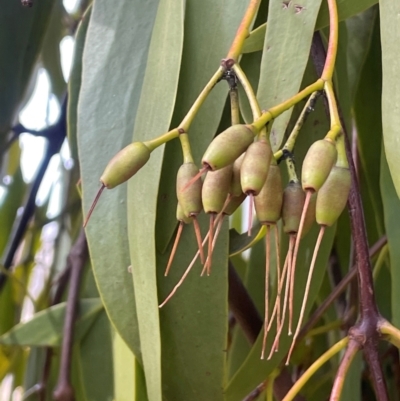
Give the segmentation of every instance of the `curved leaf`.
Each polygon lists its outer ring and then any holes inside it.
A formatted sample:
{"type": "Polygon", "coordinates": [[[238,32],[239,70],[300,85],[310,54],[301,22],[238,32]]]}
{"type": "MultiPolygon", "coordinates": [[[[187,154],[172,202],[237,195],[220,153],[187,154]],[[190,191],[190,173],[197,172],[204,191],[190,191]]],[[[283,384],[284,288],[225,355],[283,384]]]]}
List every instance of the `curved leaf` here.
{"type": "MultiPolygon", "coordinates": [[[[4,334],[0,338],[0,343],[6,345],[33,346],[59,346],[61,342],[66,308],[66,302],[63,302],[35,314],[32,319],[25,323],[20,323],[4,334]]],[[[81,300],[79,304],[79,313],[76,325],[76,335],[75,340],[78,341],[86,332],[101,311],[103,307],[100,299],[94,298],[90,299],[81,300]]]]}
{"type": "Polygon", "coordinates": [[[79,367],[83,390],[87,400],[106,401],[114,400],[113,369],[111,329],[106,313],[101,312],[85,335],[81,340],[77,346],[78,350],[77,354],[79,359],[79,367]]]}
{"type": "Polygon", "coordinates": [[[91,14],[92,6],[90,5],[82,17],[81,21],[78,26],[75,37],[73,61],[71,72],[68,84],[68,96],[67,117],[68,121],[67,128],[67,135],[69,144],[73,158],[76,160],[78,159],[77,136],[78,112],[78,103],[80,90],[82,81],[83,55],[84,47],[88,28],[91,14]]]}
{"type": "Polygon", "coordinates": [[[400,61],[398,56],[399,52],[397,41],[392,39],[400,37],[400,26],[398,18],[400,11],[400,3],[388,0],[381,0],[380,7],[382,62],[382,118],[383,136],[386,156],[389,167],[397,193],[400,197],[400,169],[398,161],[398,156],[400,152],[400,143],[398,139],[398,132],[400,125],[400,81],[398,78],[400,74],[400,61]]]}
{"type": "MultiPolygon", "coordinates": [[[[128,183],[128,232],[132,271],[143,364],[149,401],[162,400],[161,365],[161,345],[157,293],[155,227],[157,198],[164,146],[154,151],[150,160],[140,173],[128,183]]],[[[133,141],[142,141],[151,139],[168,131],[171,121],[177,91],[183,41],[184,0],[160,0],[152,36],[144,81],[133,136],[133,141]]]]}
{"type": "MultiPolygon", "coordinates": [[[[82,80],[78,108],[78,147],[80,160],[83,196],[83,210],[87,212],[99,187],[98,180],[109,160],[122,148],[131,142],[134,122],[139,101],[147,58],[149,44],[158,2],[153,0],[144,5],[142,1],[122,0],[116,3],[105,0],[98,0],[94,3],[87,34],[83,58],[82,80]]],[[[138,358],[141,358],[133,285],[127,268],[130,264],[127,228],[126,195],[126,185],[122,185],[110,191],[105,191],[93,214],[86,231],[95,278],[109,318],[121,336],[138,358]]]]}

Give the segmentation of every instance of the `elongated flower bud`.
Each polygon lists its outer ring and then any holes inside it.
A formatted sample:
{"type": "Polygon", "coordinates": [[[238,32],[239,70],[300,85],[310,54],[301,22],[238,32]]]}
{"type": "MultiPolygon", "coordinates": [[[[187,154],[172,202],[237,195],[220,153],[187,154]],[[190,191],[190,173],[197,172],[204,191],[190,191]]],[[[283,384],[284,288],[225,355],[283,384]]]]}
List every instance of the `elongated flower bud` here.
{"type": "Polygon", "coordinates": [[[318,224],[328,226],[332,226],[337,220],[344,209],[348,198],[351,185],[351,178],[350,169],[336,166],[331,169],[332,170],[324,184],[317,194],[316,211],[316,219],[318,224]]]}
{"type": "Polygon", "coordinates": [[[313,143],[309,149],[304,159],[302,169],[302,186],[304,190],[318,191],[322,187],[337,159],[337,152],[335,144],[330,139],[323,139],[313,143]]]}
{"type": "Polygon", "coordinates": [[[269,142],[265,140],[259,140],[251,144],[246,151],[240,171],[240,175],[242,190],[246,195],[257,195],[261,190],[267,178],[269,167],[271,162],[272,154],[271,148],[269,142]]]}
{"type": "Polygon", "coordinates": [[[267,178],[260,192],[254,199],[256,214],[259,221],[265,224],[271,224],[275,223],[280,219],[283,199],[283,189],[281,173],[279,167],[276,163],[270,165],[267,178]]]}
{"type": "Polygon", "coordinates": [[[176,215],[176,219],[180,222],[185,223],[183,224],[188,224],[192,223],[193,219],[189,217],[186,216],[179,202],[178,202],[177,206],[176,215]]]}
{"type": "Polygon", "coordinates": [[[229,190],[231,181],[232,171],[232,166],[230,165],[228,166],[216,171],[209,171],[207,174],[203,184],[202,195],[203,206],[206,213],[220,213],[222,210],[228,195],[229,190]]]}
{"type": "Polygon", "coordinates": [[[100,179],[102,183],[106,188],[111,189],[121,184],[130,178],[142,167],[146,164],[150,157],[151,151],[141,142],[134,142],[117,153],[110,161],[106,167],[100,179]]]}
{"type": "Polygon", "coordinates": [[[203,166],[207,167],[213,171],[220,169],[233,163],[249,146],[254,140],[255,133],[251,126],[239,124],[240,125],[233,125],[217,136],[209,145],[202,159],[203,166]]]}
{"type": "Polygon", "coordinates": [[[187,184],[199,171],[197,167],[194,163],[185,163],[180,166],[177,174],[176,189],[178,201],[181,206],[184,213],[187,217],[191,217],[200,213],[202,209],[202,201],[201,197],[202,187],[202,179],[197,180],[191,185],[187,187],[187,184]]]}
{"type": "Polygon", "coordinates": [[[301,186],[298,182],[290,182],[284,190],[282,212],[283,228],[284,232],[290,234],[297,233],[299,228],[302,211],[304,204],[305,198],[305,194],[301,186]]]}

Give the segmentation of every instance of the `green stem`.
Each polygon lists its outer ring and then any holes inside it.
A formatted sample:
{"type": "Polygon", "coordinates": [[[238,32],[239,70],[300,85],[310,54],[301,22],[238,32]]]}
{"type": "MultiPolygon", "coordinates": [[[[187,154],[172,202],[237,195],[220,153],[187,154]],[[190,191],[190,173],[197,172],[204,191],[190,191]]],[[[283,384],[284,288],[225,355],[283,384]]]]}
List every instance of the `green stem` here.
{"type": "Polygon", "coordinates": [[[249,102],[252,111],[253,121],[260,117],[261,114],[261,110],[254,91],[246,75],[240,66],[241,65],[235,64],[232,68],[240,82],[245,92],[249,102]]]}
{"type": "Polygon", "coordinates": [[[258,132],[270,121],[278,116],[298,103],[306,97],[310,95],[314,92],[322,90],[324,87],[324,82],[322,79],[318,79],[317,81],[312,84],[308,86],[298,93],[292,97],[281,103],[262,113],[260,117],[251,124],[255,129],[258,132]]]}
{"type": "Polygon", "coordinates": [[[311,330],[307,333],[306,337],[309,338],[316,336],[316,335],[325,334],[330,331],[333,330],[340,328],[342,325],[342,321],[338,320],[331,322],[311,330]]]}
{"type": "Polygon", "coordinates": [[[296,382],[288,393],[282,401],[292,401],[308,381],[322,366],[324,364],[336,354],[341,350],[347,346],[349,340],[347,336],[334,345],[327,351],[316,360],[306,371],[296,382]]]}
{"type": "Polygon", "coordinates": [[[337,157],[336,166],[349,169],[349,166],[348,161],[346,153],[344,136],[340,135],[337,139],[336,145],[337,151],[337,157]]]}
{"type": "Polygon", "coordinates": [[[185,163],[194,163],[194,160],[191,151],[190,143],[189,141],[188,134],[184,133],[183,133],[179,135],[179,137],[181,144],[184,162],[185,163]]]}
{"type": "Polygon", "coordinates": [[[202,91],[178,127],[178,129],[184,130],[184,132],[187,132],[194,118],[197,114],[200,108],[217,82],[222,78],[224,71],[223,67],[219,67],[215,74],[212,77],[202,91]]]}
{"type": "Polygon", "coordinates": [[[287,157],[285,160],[287,168],[288,174],[289,182],[298,183],[299,181],[296,171],[294,162],[292,158],[291,157],[287,157]]]}
{"type": "Polygon", "coordinates": [[[330,120],[330,130],[326,136],[326,137],[336,141],[337,136],[342,133],[342,129],[338,112],[336,100],[331,80],[324,83],[324,89],[326,94],[329,106],[330,120]]]}
{"type": "Polygon", "coordinates": [[[240,124],[240,113],[239,104],[238,91],[237,87],[235,87],[230,89],[230,96],[231,116],[231,124],[234,125],[240,124]]]}
{"type": "Polygon", "coordinates": [[[155,138],[148,141],[144,142],[144,145],[148,147],[150,151],[151,151],[173,139],[177,138],[179,136],[179,132],[178,128],[176,128],[172,130],[155,138]]]}
{"type": "Polygon", "coordinates": [[[321,92],[314,92],[309,98],[306,103],[300,115],[297,120],[295,125],[286,142],[282,149],[278,151],[274,154],[275,159],[278,160],[282,157],[284,149],[292,153],[299,133],[308,115],[313,109],[316,100],[320,93],[321,92]]]}
{"type": "Polygon", "coordinates": [[[343,389],[345,378],[347,374],[353,360],[360,348],[360,344],[355,340],[351,339],[348,344],[347,348],[340,363],[335,379],[333,387],[331,393],[330,397],[330,401],[340,401],[341,394],[343,389]]]}
{"type": "Polygon", "coordinates": [[[235,38],[227,55],[227,59],[231,59],[236,63],[241,53],[245,39],[249,36],[251,23],[252,23],[259,7],[261,0],[251,0],[249,5],[244,16],[235,36],[235,38]]]}
{"type": "Polygon", "coordinates": [[[383,319],[379,322],[378,328],[380,332],[380,333],[388,337],[387,340],[399,349],[400,349],[400,330],[395,327],[387,321],[383,319]]]}
{"type": "Polygon", "coordinates": [[[321,77],[325,81],[331,81],[332,79],[337,52],[338,42],[338,14],[337,9],[336,0],[327,0],[328,4],[330,25],[329,40],[326,59],[323,71],[321,77]]]}

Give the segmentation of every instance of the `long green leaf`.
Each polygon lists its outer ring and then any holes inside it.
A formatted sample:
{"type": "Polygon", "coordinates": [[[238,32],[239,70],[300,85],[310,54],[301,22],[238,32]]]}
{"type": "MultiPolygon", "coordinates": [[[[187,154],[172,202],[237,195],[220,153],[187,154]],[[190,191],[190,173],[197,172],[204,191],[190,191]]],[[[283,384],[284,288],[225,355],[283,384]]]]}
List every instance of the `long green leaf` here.
{"type": "Polygon", "coordinates": [[[46,34],[44,38],[41,53],[41,60],[49,75],[51,84],[51,91],[56,96],[60,103],[65,95],[66,85],[63,74],[61,63],[61,56],[60,43],[64,33],[63,18],[65,15],[65,11],[62,0],[56,0],[54,5],[46,34]]]}
{"type": "Polygon", "coordinates": [[[69,146],[74,159],[78,159],[77,133],[78,125],[78,103],[82,80],[83,56],[84,47],[88,28],[91,14],[92,6],[89,6],[82,18],[76,32],[74,48],[73,62],[70,76],[68,84],[68,95],[67,118],[68,123],[67,126],[67,131],[69,146]]]}
{"type": "Polygon", "coordinates": [[[400,143],[398,139],[398,132],[400,124],[400,82],[398,78],[400,75],[400,69],[399,48],[397,40],[393,39],[400,37],[400,26],[398,17],[400,13],[400,3],[387,0],[380,1],[380,18],[382,58],[382,123],[385,152],[389,167],[397,193],[400,197],[400,172],[398,158],[400,150],[400,143]]]}
{"type": "MultiPolygon", "coordinates": [[[[160,313],[162,332],[163,358],[163,394],[166,400],[187,400],[192,399],[198,401],[217,400],[223,400],[223,389],[225,378],[226,357],[228,318],[227,291],[227,256],[228,250],[227,223],[220,233],[212,258],[212,271],[210,277],[199,277],[203,266],[197,261],[181,287],[169,302],[162,308],[160,313]]],[[[193,227],[187,226],[181,239],[174,264],[167,278],[163,275],[171,247],[169,247],[166,254],[158,255],[158,271],[159,297],[160,301],[164,300],[181,277],[197,250],[197,246],[193,227]]],[[[203,234],[207,229],[209,216],[200,215],[199,218],[203,234]]]]}
{"type": "MultiPolygon", "coordinates": [[[[146,380],[149,401],[162,401],[161,362],[161,346],[157,292],[155,228],[157,199],[164,147],[153,152],[151,159],[141,172],[128,185],[128,234],[134,287],[144,371],[146,380]]],[[[170,125],[176,97],[183,44],[184,0],[160,0],[151,41],[145,76],[133,136],[134,141],[148,140],[167,131],[170,125]]]]}
{"type": "MultiPolygon", "coordinates": [[[[99,187],[98,180],[109,160],[122,148],[131,142],[134,123],[144,76],[149,44],[157,8],[158,0],[152,0],[144,5],[142,1],[122,0],[116,3],[105,0],[99,0],[94,3],[84,49],[82,76],[82,84],[79,96],[78,113],[78,138],[83,194],[83,210],[87,212],[99,187]]],[[[86,231],[96,281],[109,318],[121,336],[140,360],[141,357],[133,286],[128,270],[130,263],[127,227],[126,196],[126,185],[122,185],[112,191],[106,191],[93,214],[86,231]]]]}
{"type": "Polygon", "coordinates": [[[87,400],[106,401],[110,401],[114,399],[113,368],[112,349],[111,326],[106,314],[104,311],[97,316],[95,321],[86,334],[77,345],[78,351],[79,364],[83,390],[87,400]]]}
{"type": "MultiPolygon", "coordinates": [[[[6,345],[33,346],[59,346],[61,341],[66,307],[66,303],[63,302],[35,314],[32,319],[25,323],[20,323],[12,328],[12,329],[0,337],[0,343],[6,345]]],[[[79,307],[79,316],[76,325],[76,340],[79,340],[86,332],[101,311],[103,307],[100,299],[93,298],[80,301],[79,307]]]]}
{"type": "Polygon", "coordinates": [[[398,289],[400,285],[400,248],[398,242],[400,235],[400,226],[398,223],[398,218],[400,211],[400,201],[396,192],[390,170],[389,170],[384,151],[382,151],[380,177],[380,188],[382,195],[384,210],[385,230],[387,235],[389,248],[390,259],[391,281],[392,305],[392,316],[393,324],[399,327],[400,325],[400,306],[398,289]]]}
{"type": "MultiPolygon", "coordinates": [[[[294,2],[283,3],[275,1],[270,1],[267,27],[260,72],[260,79],[257,92],[257,97],[262,109],[267,109],[289,98],[297,93],[300,87],[309,56],[310,48],[316,20],[320,6],[322,0],[309,0],[303,2],[301,7],[294,2]]],[[[273,150],[277,150],[282,142],[284,134],[292,113],[292,109],[285,112],[274,121],[270,136],[271,143],[273,150]]]]}
{"type": "Polygon", "coordinates": [[[113,338],[113,359],[114,381],[114,397],[115,401],[131,401],[135,399],[135,388],[137,384],[135,382],[135,358],[133,354],[116,331],[113,338]]]}

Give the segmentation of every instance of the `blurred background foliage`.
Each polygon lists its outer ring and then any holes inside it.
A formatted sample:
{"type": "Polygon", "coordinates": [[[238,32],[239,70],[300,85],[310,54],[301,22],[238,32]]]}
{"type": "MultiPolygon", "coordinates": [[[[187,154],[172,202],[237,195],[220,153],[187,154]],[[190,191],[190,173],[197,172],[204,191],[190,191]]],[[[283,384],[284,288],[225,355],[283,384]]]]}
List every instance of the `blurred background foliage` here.
{"type": "MultiPolygon", "coordinates": [[[[264,308],[265,245],[261,240],[248,251],[228,257],[249,240],[224,226],[215,252],[212,276],[200,279],[198,264],[170,303],[160,310],[158,306],[177,282],[197,249],[191,229],[184,232],[170,276],[163,276],[175,233],[175,177],[182,158],[177,140],[158,150],[146,167],[128,184],[104,193],[84,236],[81,213],[88,209],[99,186],[98,178],[111,157],[128,142],[153,138],[178,124],[227,52],[248,2],[204,0],[101,0],[89,1],[33,0],[33,7],[25,7],[17,0],[0,0],[0,322],[0,400],[52,400],[54,389],[65,390],[70,381],[77,401],[245,400],[282,400],[282,388],[288,388],[317,357],[343,336],[357,318],[357,287],[354,279],[304,334],[287,368],[282,363],[292,339],[284,334],[278,351],[270,361],[260,361],[262,315],[264,308]],[[66,372],[60,360],[74,293],[78,296],[70,365],[66,372]],[[253,330],[243,329],[235,314],[239,297],[243,314],[253,317],[253,330]]],[[[377,303],[383,315],[400,327],[400,256],[399,199],[392,179],[400,176],[395,161],[396,124],[400,99],[396,46],[396,32],[387,0],[339,0],[340,34],[335,80],[338,98],[352,140],[370,244],[380,243],[373,256],[377,303]]],[[[265,109],[290,96],[317,78],[309,55],[314,29],[327,36],[328,15],[325,1],[307,1],[300,14],[293,4],[263,0],[240,62],[265,109]]],[[[348,214],[344,212],[336,226],[328,230],[320,251],[307,308],[311,316],[350,270],[354,262],[348,214]]],[[[215,134],[230,125],[226,83],[220,83],[208,98],[189,131],[196,163],[215,134]]],[[[299,167],[309,146],[327,133],[327,119],[321,99],[305,124],[294,151],[299,167]]],[[[342,395],[343,400],[374,400],[374,394],[361,356],[353,362],[342,395]]],[[[300,399],[318,401],[327,399],[340,357],[321,368],[303,390],[300,399]]],[[[397,348],[381,343],[380,354],[392,400],[399,400],[400,366],[397,348]]],[[[295,300],[297,317],[302,299],[308,267],[318,231],[316,225],[300,246],[295,300]]],[[[302,102],[274,122],[272,142],[277,149],[304,106],[302,102]]],[[[240,208],[229,223],[241,232],[246,221],[240,208]]],[[[243,121],[252,121],[249,107],[242,95],[240,104],[243,121]]],[[[289,244],[281,233],[282,259],[289,244]]],[[[200,217],[201,230],[206,233],[207,219],[200,217]]]]}

